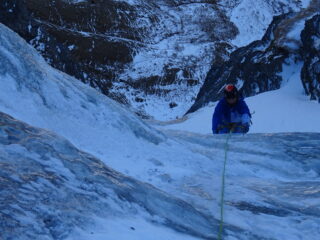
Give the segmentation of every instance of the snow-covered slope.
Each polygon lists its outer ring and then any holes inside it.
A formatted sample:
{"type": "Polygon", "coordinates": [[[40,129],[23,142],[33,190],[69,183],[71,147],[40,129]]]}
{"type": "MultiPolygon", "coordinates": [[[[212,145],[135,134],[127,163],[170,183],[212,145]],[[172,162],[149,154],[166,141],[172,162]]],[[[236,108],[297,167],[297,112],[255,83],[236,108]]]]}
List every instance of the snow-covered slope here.
{"type": "Polygon", "coordinates": [[[263,36],[267,28],[271,22],[274,16],[282,14],[286,12],[295,11],[299,11],[299,8],[307,8],[311,0],[295,1],[285,0],[281,1],[273,0],[269,1],[261,0],[241,0],[237,6],[231,10],[231,21],[235,23],[235,24],[239,30],[239,33],[232,43],[239,47],[245,46],[252,42],[256,40],[260,40],[263,36]]]}
{"type": "MultiPolygon", "coordinates": [[[[221,171],[225,154],[225,136],[214,136],[183,132],[169,131],[161,132],[143,122],[132,113],[113,101],[66,75],[49,67],[36,51],[17,35],[0,24],[0,111],[10,114],[15,120],[2,113],[0,127],[1,195],[0,214],[9,220],[0,222],[0,232],[5,240],[13,234],[14,239],[25,239],[24,231],[35,240],[40,232],[44,239],[116,239],[216,239],[220,209],[219,204],[221,189],[221,171]],[[36,127],[48,129],[42,130],[26,125],[21,120],[36,127]],[[109,167],[122,173],[117,173],[109,167]]],[[[224,238],[229,240],[236,239],[296,239],[315,240],[319,239],[319,183],[320,135],[316,133],[300,134],[255,134],[244,136],[236,136],[231,139],[227,173],[224,238]]]]}
{"type": "MultiPolygon", "coordinates": [[[[300,77],[300,71],[303,63],[296,63],[292,62],[287,65],[284,65],[282,75],[284,82],[282,87],[278,90],[266,92],[252,97],[246,98],[246,101],[252,113],[253,113],[252,118],[253,125],[251,126],[250,133],[267,133],[290,132],[320,132],[320,127],[319,123],[320,115],[320,104],[316,101],[310,101],[310,98],[305,94],[300,77]]],[[[172,129],[181,130],[205,134],[211,134],[211,124],[213,112],[216,105],[216,102],[210,104],[194,113],[187,115],[180,124],[172,123],[161,127],[168,129],[172,129]]]]}

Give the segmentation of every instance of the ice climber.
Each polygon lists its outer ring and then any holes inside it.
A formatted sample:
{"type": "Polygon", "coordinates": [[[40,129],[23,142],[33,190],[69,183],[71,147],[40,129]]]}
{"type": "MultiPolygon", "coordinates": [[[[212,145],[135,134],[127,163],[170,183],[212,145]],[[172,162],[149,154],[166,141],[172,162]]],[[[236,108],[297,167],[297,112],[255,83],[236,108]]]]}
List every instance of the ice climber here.
{"type": "Polygon", "coordinates": [[[223,134],[231,132],[234,133],[248,133],[251,121],[251,115],[248,107],[244,100],[240,95],[237,88],[232,84],[227,84],[224,89],[224,96],[218,103],[215,109],[212,120],[212,128],[213,134],[223,134]]]}

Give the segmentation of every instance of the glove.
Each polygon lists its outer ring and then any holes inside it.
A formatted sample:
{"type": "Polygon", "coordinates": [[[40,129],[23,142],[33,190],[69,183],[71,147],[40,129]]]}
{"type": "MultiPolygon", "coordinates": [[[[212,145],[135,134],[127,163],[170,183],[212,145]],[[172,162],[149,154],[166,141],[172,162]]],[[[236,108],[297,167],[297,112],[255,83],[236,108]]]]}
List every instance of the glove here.
{"type": "Polygon", "coordinates": [[[250,125],[251,118],[250,118],[249,114],[243,114],[241,117],[241,121],[243,125],[250,125]]]}

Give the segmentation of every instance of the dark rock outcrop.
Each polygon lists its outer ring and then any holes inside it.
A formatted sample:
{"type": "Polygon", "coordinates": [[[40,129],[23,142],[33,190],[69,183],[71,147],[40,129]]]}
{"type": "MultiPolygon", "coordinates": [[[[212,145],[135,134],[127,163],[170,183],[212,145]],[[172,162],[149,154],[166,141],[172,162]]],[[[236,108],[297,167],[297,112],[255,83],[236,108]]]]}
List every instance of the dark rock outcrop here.
{"type": "Polygon", "coordinates": [[[20,0],[5,0],[1,2],[1,12],[0,21],[8,26],[19,34],[34,46],[52,66],[88,83],[92,86],[100,89],[103,93],[107,94],[110,87],[115,76],[123,64],[130,62],[135,51],[138,47],[143,34],[145,30],[134,26],[134,21],[137,16],[138,12],[129,5],[124,2],[102,1],[84,1],[76,4],[71,1],[30,0],[26,1],[20,0]]]}
{"type": "Polygon", "coordinates": [[[306,22],[305,27],[301,34],[301,39],[303,44],[302,51],[302,55],[304,59],[304,64],[301,73],[301,77],[304,88],[306,93],[310,96],[311,100],[318,100],[320,103],[320,15],[318,14],[311,19],[306,22]]]}
{"type": "Polygon", "coordinates": [[[223,93],[223,86],[227,83],[232,83],[238,86],[241,90],[243,96],[249,96],[271,90],[278,89],[280,86],[282,78],[278,75],[282,70],[282,65],[289,55],[289,51],[283,47],[278,47],[273,44],[275,39],[275,33],[279,24],[283,21],[295,15],[293,13],[275,17],[262,39],[251,43],[247,46],[238,49],[232,53],[229,60],[225,62],[214,62],[199,93],[195,102],[188,112],[193,112],[205,105],[211,101],[215,101],[221,98],[223,93]]]}

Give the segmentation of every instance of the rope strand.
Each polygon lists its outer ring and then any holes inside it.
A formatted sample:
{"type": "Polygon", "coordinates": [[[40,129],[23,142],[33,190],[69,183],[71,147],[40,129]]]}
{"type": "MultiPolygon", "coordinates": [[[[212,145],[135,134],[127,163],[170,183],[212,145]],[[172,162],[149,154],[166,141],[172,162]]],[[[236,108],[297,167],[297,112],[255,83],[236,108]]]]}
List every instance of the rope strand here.
{"type": "Polygon", "coordinates": [[[223,227],[224,219],[224,201],[225,183],[225,173],[226,169],[227,155],[229,148],[229,140],[231,136],[232,132],[233,129],[231,129],[227,137],[227,139],[225,145],[225,154],[223,170],[222,177],[222,188],[221,193],[220,210],[220,222],[219,229],[218,240],[222,240],[223,227]]]}

